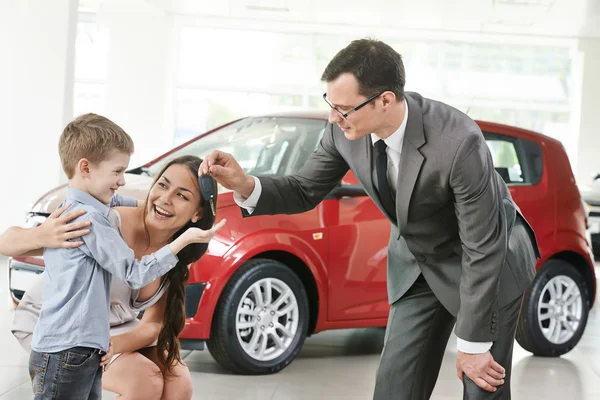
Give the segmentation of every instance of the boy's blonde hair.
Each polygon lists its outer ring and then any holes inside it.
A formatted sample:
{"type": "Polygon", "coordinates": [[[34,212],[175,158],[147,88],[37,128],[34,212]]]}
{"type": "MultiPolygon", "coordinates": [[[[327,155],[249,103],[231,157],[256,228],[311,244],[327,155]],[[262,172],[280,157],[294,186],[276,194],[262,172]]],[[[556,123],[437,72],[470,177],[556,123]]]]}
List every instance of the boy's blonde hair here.
{"type": "Polygon", "coordinates": [[[64,129],[59,141],[59,153],[63,169],[69,179],[73,177],[79,161],[84,158],[93,163],[97,163],[106,160],[115,149],[130,155],[134,152],[134,146],[133,141],[129,135],[119,126],[107,118],[93,113],[88,113],[78,117],[67,125],[64,129]]]}

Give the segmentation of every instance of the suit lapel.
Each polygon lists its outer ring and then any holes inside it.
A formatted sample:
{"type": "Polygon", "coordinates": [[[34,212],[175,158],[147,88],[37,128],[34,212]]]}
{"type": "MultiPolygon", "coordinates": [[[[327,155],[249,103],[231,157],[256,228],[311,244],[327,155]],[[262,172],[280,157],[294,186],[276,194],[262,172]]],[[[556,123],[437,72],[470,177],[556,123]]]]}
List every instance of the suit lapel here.
{"type": "Polygon", "coordinates": [[[396,200],[396,210],[398,218],[398,227],[399,237],[407,223],[410,200],[424,160],[423,156],[418,149],[426,143],[423,127],[422,111],[418,103],[409,96],[405,95],[409,110],[406,130],[401,153],[397,185],[396,200]]]}

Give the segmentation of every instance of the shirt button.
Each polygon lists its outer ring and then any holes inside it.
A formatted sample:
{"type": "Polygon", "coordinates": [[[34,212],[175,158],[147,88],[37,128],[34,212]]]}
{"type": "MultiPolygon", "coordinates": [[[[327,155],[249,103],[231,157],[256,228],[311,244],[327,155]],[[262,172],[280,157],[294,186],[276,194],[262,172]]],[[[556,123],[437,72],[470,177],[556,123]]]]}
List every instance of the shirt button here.
{"type": "Polygon", "coordinates": [[[424,262],[426,259],[426,257],[422,255],[418,255],[420,256],[417,256],[417,261],[422,262],[424,262]]]}

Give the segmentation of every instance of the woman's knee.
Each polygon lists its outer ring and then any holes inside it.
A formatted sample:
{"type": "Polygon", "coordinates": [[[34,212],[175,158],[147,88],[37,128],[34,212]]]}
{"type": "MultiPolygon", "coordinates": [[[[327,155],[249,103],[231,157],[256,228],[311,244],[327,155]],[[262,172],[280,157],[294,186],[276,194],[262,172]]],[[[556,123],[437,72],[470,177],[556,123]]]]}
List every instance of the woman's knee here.
{"type": "Polygon", "coordinates": [[[178,365],[173,369],[172,374],[168,374],[164,379],[163,400],[188,400],[192,398],[193,390],[193,385],[190,372],[187,366],[183,365],[178,365]]]}
{"type": "Polygon", "coordinates": [[[139,399],[150,400],[161,400],[164,387],[164,378],[158,366],[148,359],[136,353],[129,353],[126,358],[124,355],[115,360],[114,364],[109,367],[103,378],[103,388],[121,395],[127,399],[135,400],[139,399]]]}
{"type": "Polygon", "coordinates": [[[146,375],[142,376],[142,374],[138,374],[138,382],[136,382],[135,395],[134,399],[154,399],[158,400],[162,398],[164,387],[164,381],[163,376],[160,370],[156,367],[157,368],[152,368],[152,372],[150,375],[146,375]]]}

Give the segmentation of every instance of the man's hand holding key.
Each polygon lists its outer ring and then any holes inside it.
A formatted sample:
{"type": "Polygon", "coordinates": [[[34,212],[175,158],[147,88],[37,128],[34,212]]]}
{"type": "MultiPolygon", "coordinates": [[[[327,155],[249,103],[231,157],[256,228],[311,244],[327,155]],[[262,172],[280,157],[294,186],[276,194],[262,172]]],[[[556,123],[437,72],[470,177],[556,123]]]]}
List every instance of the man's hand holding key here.
{"type": "Polygon", "coordinates": [[[237,192],[245,198],[249,197],[253,192],[255,183],[253,177],[247,174],[240,166],[233,156],[227,153],[217,150],[206,156],[199,168],[199,176],[208,175],[208,174],[220,184],[227,189],[237,192]]]}

